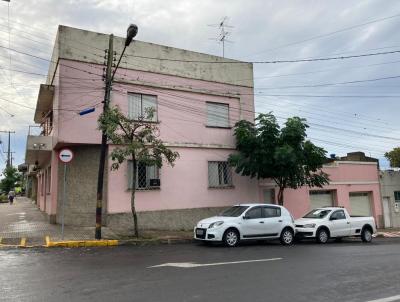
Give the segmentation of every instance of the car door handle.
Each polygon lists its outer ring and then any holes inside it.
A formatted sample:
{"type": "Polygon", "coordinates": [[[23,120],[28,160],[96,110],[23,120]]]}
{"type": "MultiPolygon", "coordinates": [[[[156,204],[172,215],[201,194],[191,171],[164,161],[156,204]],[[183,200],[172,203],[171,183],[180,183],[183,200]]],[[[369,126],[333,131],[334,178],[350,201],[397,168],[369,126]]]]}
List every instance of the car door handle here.
{"type": "Polygon", "coordinates": [[[278,222],[283,222],[283,220],[278,220],[278,222]]]}
{"type": "Polygon", "coordinates": [[[264,224],[264,221],[263,221],[258,222],[264,224]]]}
{"type": "Polygon", "coordinates": [[[350,222],[347,222],[347,224],[350,224],[350,222]]]}

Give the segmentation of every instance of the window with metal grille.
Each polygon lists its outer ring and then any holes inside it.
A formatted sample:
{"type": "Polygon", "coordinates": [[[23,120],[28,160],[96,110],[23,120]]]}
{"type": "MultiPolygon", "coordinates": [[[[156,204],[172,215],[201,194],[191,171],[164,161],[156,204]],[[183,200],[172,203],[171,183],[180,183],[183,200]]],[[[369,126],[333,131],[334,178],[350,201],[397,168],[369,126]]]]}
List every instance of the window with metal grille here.
{"type": "Polygon", "coordinates": [[[155,122],[157,121],[157,96],[153,95],[149,95],[133,93],[128,93],[128,117],[135,120],[143,119],[144,120],[155,122]],[[148,118],[148,112],[150,109],[154,110],[152,118],[148,118]]]}
{"type": "Polygon", "coordinates": [[[214,127],[228,128],[230,126],[229,123],[229,104],[207,102],[207,126],[214,127]]]}
{"type": "MultiPolygon", "coordinates": [[[[141,190],[147,190],[156,189],[160,188],[160,181],[159,170],[157,166],[153,165],[154,166],[149,166],[143,163],[139,162],[137,166],[136,181],[136,189],[141,190]]],[[[133,162],[128,160],[128,189],[132,189],[133,173],[133,162]]]]}
{"type": "Polygon", "coordinates": [[[394,194],[395,202],[399,202],[400,204],[400,191],[394,191],[394,194]]]}
{"type": "Polygon", "coordinates": [[[232,177],[231,168],[228,164],[227,162],[217,161],[212,161],[208,162],[208,175],[209,187],[215,188],[222,187],[230,187],[233,185],[232,182],[232,177]]]}

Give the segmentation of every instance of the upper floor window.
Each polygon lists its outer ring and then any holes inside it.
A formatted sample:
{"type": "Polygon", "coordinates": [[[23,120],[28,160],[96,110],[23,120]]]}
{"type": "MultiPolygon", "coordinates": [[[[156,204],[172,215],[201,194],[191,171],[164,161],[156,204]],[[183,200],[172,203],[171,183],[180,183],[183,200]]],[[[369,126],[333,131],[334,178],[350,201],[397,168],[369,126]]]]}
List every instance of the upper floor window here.
{"type": "Polygon", "coordinates": [[[394,194],[395,202],[400,202],[400,191],[394,191],[394,194]]]}
{"type": "MultiPolygon", "coordinates": [[[[149,166],[141,162],[138,162],[136,174],[136,189],[145,190],[156,189],[160,187],[160,179],[159,170],[157,166],[149,166]]],[[[132,190],[133,174],[133,162],[128,160],[128,188],[132,190]]]]}
{"type": "Polygon", "coordinates": [[[215,127],[228,128],[229,126],[229,106],[228,104],[207,102],[207,126],[215,127]]]}
{"type": "Polygon", "coordinates": [[[157,122],[157,97],[153,95],[149,95],[133,93],[128,93],[128,114],[129,118],[136,120],[142,119],[148,121],[157,122]],[[150,118],[148,118],[149,109],[153,109],[153,116],[150,118]]]}
{"type": "Polygon", "coordinates": [[[231,187],[232,185],[232,177],[231,168],[228,164],[227,162],[210,161],[209,163],[208,161],[208,173],[209,187],[215,187],[213,188],[224,187],[231,187]]]}

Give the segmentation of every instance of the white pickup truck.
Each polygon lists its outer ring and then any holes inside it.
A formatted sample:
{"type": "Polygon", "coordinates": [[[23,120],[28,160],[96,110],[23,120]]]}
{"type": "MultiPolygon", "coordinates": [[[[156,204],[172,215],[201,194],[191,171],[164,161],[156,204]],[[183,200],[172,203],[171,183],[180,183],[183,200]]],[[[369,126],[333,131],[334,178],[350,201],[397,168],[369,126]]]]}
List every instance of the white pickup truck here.
{"type": "Polygon", "coordinates": [[[355,217],[350,216],[345,208],[337,207],[326,207],[322,208],[318,208],[311,211],[302,218],[295,220],[296,237],[297,239],[308,238],[315,238],[318,243],[326,243],[331,238],[335,238],[337,241],[344,237],[360,237],[363,242],[372,242],[372,234],[376,232],[376,225],[373,217],[355,217]]]}

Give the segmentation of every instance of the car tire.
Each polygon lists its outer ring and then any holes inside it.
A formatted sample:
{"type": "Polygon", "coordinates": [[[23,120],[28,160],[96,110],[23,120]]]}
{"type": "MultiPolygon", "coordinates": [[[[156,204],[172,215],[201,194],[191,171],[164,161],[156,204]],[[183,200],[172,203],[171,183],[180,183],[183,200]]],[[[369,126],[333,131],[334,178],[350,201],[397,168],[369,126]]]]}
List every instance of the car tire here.
{"type": "Polygon", "coordinates": [[[324,244],[328,242],[329,238],[329,233],[327,229],[323,228],[317,231],[316,237],[316,241],[321,244],[324,244]]]}
{"type": "Polygon", "coordinates": [[[362,229],[361,236],[361,240],[366,243],[370,243],[372,240],[372,234],[371,230],[367,227],[366,227],[362,229]]]}
{"type": "Polygon", "coordinates": [[[292,245],[294,242],[294,234],[293,230],[287,227],[282,230],[280,237],[280,241],[282,245],[292,245]]]}
{"type": "Polygon", "coordinates": [[[237,230],[233,229],[229,229],[227,230],[226,230],[223,236],[223,243],[228,247],[235,247],[239,244],[240,238],[239,233],[237,230]]]}

